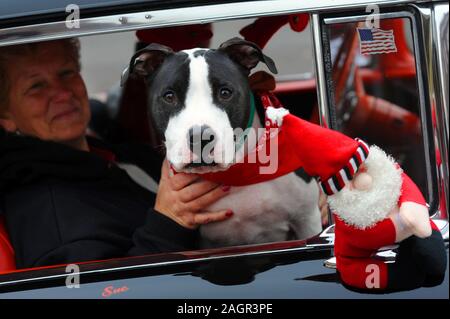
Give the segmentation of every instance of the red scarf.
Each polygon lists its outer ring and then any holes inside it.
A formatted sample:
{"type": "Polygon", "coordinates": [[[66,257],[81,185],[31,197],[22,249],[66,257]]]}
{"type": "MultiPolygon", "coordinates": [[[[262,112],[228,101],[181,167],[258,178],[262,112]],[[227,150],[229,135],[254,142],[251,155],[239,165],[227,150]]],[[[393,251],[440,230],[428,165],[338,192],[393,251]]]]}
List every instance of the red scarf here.
{"type": "MultiPolygon", "coordinates": [[[[256,152],[256,156],[250,153],[246,157],[243,162],[236,163],[225,171],[202,174],[202,177],[208,180],[217,182],[232,186],[243,186],[268,181],[302,168],[310,175],[325,180],[331,177],[347,164],[349,159],[354,155],[359,145],[358,142],[340,133],[303,120],[291,114],[285,115],[280,127],[265,115],[265,132],[258,142],[258,146],[251,152],[256,152]],[[275,172],[268,174],[262,173],[261,169],[267,168],[271,163],[276,165],[275,172]],[[253,164],[247,160],[251,156],[257,161],[253,164]],[[276,147],[278,152],[271,152],[269,147],[276,147]],[[318,162],[322,156],[326,156],[327,160],[318,162]],[[271,132],[277,132],[276,137],[270,137],[271,132]]],[[[271,93],[259,93],[259,97],[265,110],[270,106],[277,108],[283,107],[278,99],[271,93]]]]}
{"type": "MultiPolygon", "coordinates": [[[[277,123],[274,123],[266,117],[264,122],[265,124],[265,132],[258,141],[254,150],[247,154],[242,162],[236,163],[225,171],[202,174],[204,179],[221,183],[225,185],[236,186],[243,186],[267,181],[289,173],[299,168],[302,164],[293,156],[280,156],[284,152],[290,152],[290,146],[283,142],[285,139],[285,122],[288,117],[293,117],[290,114],[284,117],[282,128],[278,127],[277,123]],[[261,174],[260,167],[269,166],[274,159],[274,153],[270,151],[270,146],[282,147],[278,149],[278,166],[275,172],[271,174],[261,174]],[[276,137],[272,138],[272,145],[271,145],[270,131],[279,133],[276,137]],[[249,158],[256,159],[253,163],[249,161],[249,158]],[[270,160],[266,163],[262,163],[261,160],[265,161],[270,160]]],[[[263,106],[265,110],[270,106],[279,107],[283,107],[274,95],[269,93],[259,94],[263,106]]]]}

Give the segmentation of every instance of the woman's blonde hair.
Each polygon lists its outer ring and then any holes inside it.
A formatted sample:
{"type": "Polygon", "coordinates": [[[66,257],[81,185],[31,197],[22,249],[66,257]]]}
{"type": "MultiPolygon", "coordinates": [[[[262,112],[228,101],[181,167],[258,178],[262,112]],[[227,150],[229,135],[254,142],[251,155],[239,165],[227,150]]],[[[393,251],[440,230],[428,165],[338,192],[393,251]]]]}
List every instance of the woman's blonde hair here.
{"type": "Polygon", "coordinates": [[[68,39],[56,40],[9,46],[0,47],[0,117],[5,113],[9,105],[9,99],[10,81],[8,73],[8,69],[9,65],[14,65],[13,61],[15,58],[24,56],[35,53],[39,47],[50,43],[59,42],[66,48],[68,53],[76,62],[79,69],[81,68],[80,59],[80,44],[78,38],[72,38],[68,39]]]}

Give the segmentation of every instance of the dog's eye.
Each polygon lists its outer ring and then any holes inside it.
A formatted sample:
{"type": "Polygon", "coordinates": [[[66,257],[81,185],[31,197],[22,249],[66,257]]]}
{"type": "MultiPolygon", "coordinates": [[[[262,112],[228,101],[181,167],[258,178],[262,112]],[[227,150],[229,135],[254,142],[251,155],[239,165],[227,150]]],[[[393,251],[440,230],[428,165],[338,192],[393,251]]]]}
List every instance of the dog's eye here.
{"type": "Polygon", "coordinates": [[[219,92],[220,93],[220,97],[223,99],[227,100],[227,99],[231,98],[232,94],[232,90],[228,88],[224,87],[225,88],[221,88],[219,92]]]}
{"type": "Polygon", "coordinates": [[[176,98],[175,93],[173,91],[169,90],[170,91],[166,91],[163,95],[163,99],[168,103],[173,104],[175,102],[176,98]]]}

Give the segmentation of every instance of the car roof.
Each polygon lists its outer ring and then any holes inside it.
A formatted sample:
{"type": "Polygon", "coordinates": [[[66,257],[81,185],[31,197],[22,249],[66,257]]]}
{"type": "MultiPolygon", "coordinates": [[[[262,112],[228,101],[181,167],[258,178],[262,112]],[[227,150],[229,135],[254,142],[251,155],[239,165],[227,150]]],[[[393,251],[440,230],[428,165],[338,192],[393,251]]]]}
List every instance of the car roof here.
{"type": "Polygon", "coordinates": [[[133,9],[133,7],[141,7],[145,5],[145,7],[155,9],[176,7],[183,6],[192,6],[208,4],[213,4],[231,2],[237,2],[237,0],[225,0],[220,1],[202,0],[191,1],[185,0],[79,0],[75,1],[71,0],[2,0],[0,3],[0,19],[9,19],[48,14],[66,13],[66,7],[71,4],[76,4],[80,9],[82,14],[85,12],[105,12],[113,10],[133,9]]]}
{"type": "MultiPolygon", "coordinates": [[[[16,17],[20,16],[41,14],[46,13],[65,12],[65,8],[70,4],[75,3],[70,0],[42,0],[38,1],[34,0],[19,0],[15,1],[0,1],[0,10],[2,18],[16,17]]],[[[76,3],[81,9],[85,8],[89,8],[107,6],[130,3],[134,3],[139,1],[133,0],[77,0],[76,3]]]]}
{"type": "MultiPolygon", "coordinates": [[[[71,0],[0,0],[0,20],[23,18],[27,18],[31,16],[48,15],[63,14],[67,16],[66,7],[71,4],[76,4],[81,10],[82,17],[113,13],[122,13],[125,11],[137,11],[141,9],[153,10],[158,9],[166,9],[178,7],[189,7],[207,5],[209,4],[214,5],[226,3],[255,1],[259,1],[263,2],[268,0],[79,0],[75,1],[71,0]]],[[[383,3],[383,4],[403,2],[417,2],[410,0],[374,0],[373,3],[383,3]]],[[[364,3],[368,1],[362,0],[353,1],[354,5],[359,2],[364,3]]],[[[298,1],[312,2],[308,0],[300,0],[298,1]]],[[[427,0],[430,1],[440,1],[438,0],[427,0]]],[[[339,4],[340,0],[335,3],[339,4]]]]}

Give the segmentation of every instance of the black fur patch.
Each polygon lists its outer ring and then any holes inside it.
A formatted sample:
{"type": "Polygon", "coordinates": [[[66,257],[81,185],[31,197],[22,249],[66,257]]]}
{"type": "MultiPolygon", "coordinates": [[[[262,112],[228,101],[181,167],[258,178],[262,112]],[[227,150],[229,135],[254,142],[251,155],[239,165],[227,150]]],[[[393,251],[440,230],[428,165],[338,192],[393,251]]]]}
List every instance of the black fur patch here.
{"type": "Polygon", "coordinates": [[[247,77],[242,68],[233,61],[225,54],[216,50],[208,50],[204,56],[209,68],[209,80],[212,90],[214,104],[225,111],[229,118],[232,128],[245,128],[249,119],[250,109],[250,101],[249,97],[250,89],[247,77]],[[232,97],[226,101],[220,98],[220,90],[225,87],[232,90],[232,97]]]}
{"type": "Polygon", "coordinates": [[[157,129],[161,137],[164,137],[164,133],[167,127],[170,118],[181,111],[184,107],[189,81],[190,72],[189,67],[190,60],[185,52],[180,52],[168,57],[160,67],[149,80],[149,90],[153,93],[148,95],[150,112],[150,119],[157,129]],[[170,105],[166,103],[162,97],[164,93],[169,90],[175,92],[177,100],[176,105],[170,105]],[[153,120],[157,118],[157,121],[153,120]]]}

